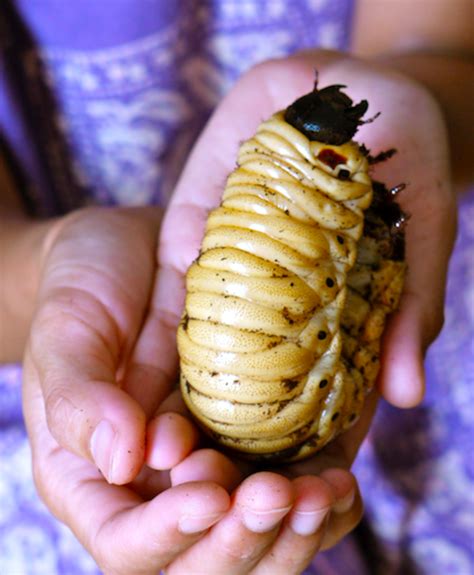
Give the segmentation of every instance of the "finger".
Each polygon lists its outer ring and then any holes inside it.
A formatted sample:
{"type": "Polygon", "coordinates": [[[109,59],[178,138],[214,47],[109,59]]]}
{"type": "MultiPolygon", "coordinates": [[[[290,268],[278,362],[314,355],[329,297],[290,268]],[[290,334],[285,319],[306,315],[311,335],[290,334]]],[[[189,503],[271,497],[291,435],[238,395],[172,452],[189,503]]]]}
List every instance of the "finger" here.
{"type": "Polygon", "coordinates": [[[340,469],[327,469],[322,472],[320,476],[330,488],[334,499],[326,527],[321,545],[322,550],[328,549],[336,544],[354,529],[362,518],[363,506],[357,482],[354,476],[347,471],[340,469]]]}
{"type": "MultiPolygon", "coordinates": [[[[386,329],[382,350],[381,373],[379,377],[379,388],[386,400],[398,407],[414,407],[423,399],[425,385],[424,370],[424,356],[427,349],[437,336],[443,324],[444,312],[445,283],[450,255],[455,235],[455,210],[453,201],[447,189],[442,190],[434,205],[421,188],[405,191],[419,197],[411,199],[409,203],[414,214],[418,213],[418,218],[413,215],[407,226],[406,235],[408,269],[399,310],[390,320],[386,329]],[[418,205],[421,200],[427,204],[422,208],[418,205]]],[[[449,178],[440,174],[441,187],[448,187],[449,178]]]]}
{"type": "Polygon", "coordinates": [[[333,547],[343,539],[343,538],[354,530],[361,520],[363,515],[363,502],[359,490],[357,489],[354,499],[349,509],[345,511],[340,510],[338,511],[333,510],[330,515],[326,529],[320,546],[321,552],[333,547]]]}
{"type": "Polygon", "coordinates": [[[234,495],[232,510],[212,528],[209,533],[168,567],[168,573],[202,573],[208,575],[242,575],[251,571],[272,544],[277,535],[279,526],[283,518],[290,510],[294,498],[293,487],[290,481],[274,473],[262,472],[247,478],[239,487],[234,495]]]}
{"type": "Polygon", "coordinates": [[[202,449],[192,453],[185,459],[171,470],[171,479],[172,485],[177,485],[193,481],[207,481],[215,483],[222,486],[228,491],[235,489],[243,477],[237,466],[229,459],[221,453],[212,449],[202,449]]]}
{"type": "Polygon", "coordinates": [[[291,511],[285,519],[276,540],[271,548],[261,560],[252,572],[253,575],[267,574],[282,575],[301,574],[310,563],[320,546],[322,540],[333,501],[333,496],[326,482],[317,477],[312,476],[298,477],[293,482],[295,493],[295,502],[291,511]]]}
{"type": "Polygon", "coordinates": [[[320,479],[324,481],[328,486],[331,492],[333,499],[332,506],[332,510],[338,512],[345,512],[351,507],[356,495],[357,489],[357,482],[353,474],[343,469],[334,468],[330,469],[326,469],[320,473],[320,479]]]}
{"type": "Polygon", "coordinates": [[[192,421],[179,389],[176,389],[162,401],[154,416],[149,422],[147,428],[147,438],[146,461],[149,466],[154,469],[169,469],[174,468],[189,455],[198,444],[201,438],[198,428],[192,421]]]}
{"type": "Polygon", "coordinates": [[[151,417],[163,400],[170,392],[176,380],[178,358],[176,347],[176,333],[184,300],[184,279],[180,271],[169,265],[159,260],[158,264],[159,268],[152,291],[148,310],[138,339],[131,355],[128,368],[123,381],[123,388],[142,405],[148,417],[151,417]]]}
{"type": "MultiPolygon", "coordinates": [[[[390,319],[385,332],[382,350],[381,370],[378,387],[386,400],[398,407],[414,407],[422,400],[425,388],[424,367],[424,356],[427,349],[437,336],[443,325],[444,311],[445,281],[454,233],[454,220],[452,210],[445,205],[441,210],[446,223],[431,226],[430,235],[443,237],[444,246],[437,246],[435,240],[426,241],[426,237],[419,238],[416,230],[406,238],[409,242],[408,269],[404,291],[398,312],[390,319]]],[[[421,225],[413,221],[409,227],[421,225]]]]}
{"type": "MultiPolygon", "coordinates": [[[[208,529],[222,518],[229,505],[229,497],[223,489],[216,485],[196,482],[191,484],[176,486],[160,494],[151,501],[125,510],[113,518],[109,516],[100,529],[100,537],[95,542],[95,549],[106,555],[102,563],[119,566],[119,572],[126,574],[147,572],[155,573],[156,569],[167,565],[188,548],[208,529]],[[109,549],[112,541],[114,549],[109,549]]],[[[105,499],[98,494],[97,503],[105,499]]]]}
{"type": "Polygon", "coordinates": [[[152,468],[158,470],[166,470],[174,467],[189,455],[197,444],[199,439],[199,435],[193,424],[188,419],[177,413],[169,412],[157,415],[148,425],[147,430],[147,444],[145,458],[148,465],[152,468]]]}
{"type": "Polygon", "coordinates": [[[415,407],[423,398],[425,390],[424,359],[422,323],[420,305],[420,298],[413,294],[406,293],[401,301],[400,308],[387,324],[382,347],[381,360],[381,368],[378,380],[378,389],[391,404],[401,408],[415,407]]]}
{"type": "Polygon", "coordinates": [[[130,481],[142,464],[145,426],[145,418],[140,406],[115,385],[116,357],[117,349],[112,351],[106,342],[115,340],[113,323],[105,314],[102,306],[86,294],[73,294],[69,292],[64,300],[58,293],[53,301],[41,309],[35,321],[29,347],[33,363],[43,391],[46,413],[49,429],[60,445],[94,461],[110,483],[124,483],[130,481]],[[95,327],[103,320],[100,331],[95,327]]]}
{"type": "Polygon", "coordinates": [[[145,465],[143,465],[139,473],[127,486],[129,488],[139,495],[144,501],[148,501],[152,499],[162,492],[171,487],[170,475],[168,470],[155,470],[145,465]]]}

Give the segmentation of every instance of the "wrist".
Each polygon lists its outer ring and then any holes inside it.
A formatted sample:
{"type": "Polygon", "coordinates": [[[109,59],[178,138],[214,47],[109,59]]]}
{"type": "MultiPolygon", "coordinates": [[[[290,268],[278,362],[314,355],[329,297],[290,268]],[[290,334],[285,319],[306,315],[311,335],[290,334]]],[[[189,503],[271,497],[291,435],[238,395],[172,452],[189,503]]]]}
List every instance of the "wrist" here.
{"type": "Polygon", "coordinates": [[[0,226],[0,363],[13,362],[21,360],[34,311],[40,278],[45,241],[56,220],[38,221],[30,220],[18,215],[11,216],[2,215],[0,226]]]}

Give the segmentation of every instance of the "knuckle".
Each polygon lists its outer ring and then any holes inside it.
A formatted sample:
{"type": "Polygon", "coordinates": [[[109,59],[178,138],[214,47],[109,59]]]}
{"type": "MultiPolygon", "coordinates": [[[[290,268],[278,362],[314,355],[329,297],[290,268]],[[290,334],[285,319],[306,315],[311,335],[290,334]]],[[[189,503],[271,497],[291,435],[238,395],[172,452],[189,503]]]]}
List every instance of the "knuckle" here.
{"type": "Polygon", "coordinates": [[[56,288],[48,293],[41,302],[40,306],[36,314],[32,328],[31,349],[33,356],[36,360],[41,360],[46,346],[58,340],[64,341],[69,333],[74,333],[79,329],[86,326],[86,323],[82,317],[87,307],[84,294],[80,293],[72,288],[56,288]]]}
{"type": "Polygon", "coordinates": [[[62,423],[70,418],[73,407],[70,401],[67,397],[67,391],[64,386],[54,381],[51,381],[51,377],[49,375],[44,381],[46,391],[44,396],[45,400],[45,406],[48,424],[50,428],[58,425],[58,423],[62,423]]]}
{"type": "Polygon", "coordinates": [[[94,210],[98,209],[94,207],[83,207],[75,210],[70,213],[56,219],[43,240],[41,259],[43,266],[57,243],[67,232],[67,230],[74,226],[76,222],[77,222],[88,216],[94,210]]]}
{"type": "Polygon", "coordinates": [[[89,439],[95,425],[95,418],[85,412],[80,406],[76,405],[69,389],[62,383],[48,381],[45,396],[45,409],[48,428],[55,440],[63,447],[71,451],[80,455],[85,456],[89,453],[89,439]]]}
{"type": "Polygon", "coordinates": [[[240,539],[235,538],[232,533],[227,532],[222,534],[219,543],[219,555],[225,558],[225,561],[233,564],[244,563],[249,563],[253,561],[251,560],[262,552],[261,547],[254,545],[244,538],[240,539]]]}
{"type": "Polygon", "coordinates": [[[234,541],[233,542],[229,542],[221,541],[220,554],[233,563],[236,563],[249,560],[253,556],[253,551],[250,546],[246,548],[236,545],[234,541]]]}
{"type": "Polygon", "coordinates": [[[271,562],[268,566],[267,571],[262,571],[262,575],[264,574],[273,575],[277,574],[294,575],[300,575],[311,562],[318,550],[318,539],[314,537],[307,537],[304,546],[299,545],[292,549],[291,553],[269,553],[269,558],[271,562]]]}
{"type": "Polygon", "coordinates": [[[49,377],[44,383],[46,391],[44,396],[45,402],[45,409],[48,428],[57,441],[63,444],[63,436],[70,437],[69,434],[65,434],[65,430],[72,430],[75,428],[70,423],[76,419],[76,410],[68,396],[67,390],[62,384],[55,382],[51,382],[49,377]]]}

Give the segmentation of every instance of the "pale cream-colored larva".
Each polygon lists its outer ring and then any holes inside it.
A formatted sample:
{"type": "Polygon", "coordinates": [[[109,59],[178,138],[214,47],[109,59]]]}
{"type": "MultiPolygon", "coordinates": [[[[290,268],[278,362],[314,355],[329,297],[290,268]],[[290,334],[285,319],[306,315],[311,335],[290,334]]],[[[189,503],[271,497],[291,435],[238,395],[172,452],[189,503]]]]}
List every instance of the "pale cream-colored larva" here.
{"type": "Polygon", "coordinates": [[[183,319],[178,330],[182,393],[188,407],[199,422],[220,444],[251,457],[287,461],[308,456],[355,422],[361,411],[367,391],[372,388],[378,371],[380,341],[387,314],[396,308],[402,287],[405,263],[382,258],[372,237],[363,237],[365,211],[371,204],[373,194],[367,155],[353,140],[337,147],[310,140],[285,120],[281,111],[260,125],[255,135],[240,147],[237,167],[228,178],[221,205],[210,214],[199,257],[189,268],[186,280],[187,294],[183,319]],[[338,157],[337,162],[325,161],[329,156],[338,157]]]}

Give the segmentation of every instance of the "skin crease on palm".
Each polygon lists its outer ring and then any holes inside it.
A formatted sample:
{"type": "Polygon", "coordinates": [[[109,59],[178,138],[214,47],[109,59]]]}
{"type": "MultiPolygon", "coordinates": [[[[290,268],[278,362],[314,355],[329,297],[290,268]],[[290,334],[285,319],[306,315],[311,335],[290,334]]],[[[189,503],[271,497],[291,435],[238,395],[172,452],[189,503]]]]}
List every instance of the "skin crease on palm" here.
{"type": "Polygon", "coordinates": [[[168,573],[197,573],[204,563],[206,573],[300,573],[318,550],[332,546],[358,523],[363,508],[355,479],[348,470],[368,427],[377,399],[373,393],[358,424],[310,460],[265,472],[237,464],[213,449],[198,446],[199,435],[184,414],[178,395],[171,393],[177,370],[175,333],[184,300],[183,275],[199,249],[208,211],[217,204],[227,175],[233,168],[239,143],[252,134],[260,121],[310,89],[316,66],[320,72],[320,86],[344,82],[353,101],[369,98],[369,114],[381,111],[378,121],[360,128],[356,138],[375,152],[395,146],[399,154],[377,168],[374,177],[394,186],[402,181],[409,184],[400,201],[411,216],[407,237],[409,274],[399,313],[392,318],[385,339],[379,390],[391,403],[405,408],[420,402],[423,392],[423,351],[436,335],[442,322],[444,280],[454,233],[454,204],[449,185],[445,129],[437,105],[425,90],[395,73],[332,53],[320,52],[263,64],[245,75],[218,108],[194,148],[160,228],[161,215],[157,209],[86,209],[57,222],[45,237],[38,305],[24,361],[24,407],[33,453],[33,467],[39,492],[55,515],[68,524],[107,574],[151,574],[166,566],[168,573]],[[102,420],[101,431],[101,435],[91,435],[102,420]],[[141,470],[144,457],[149,465],[141,470]]]}

